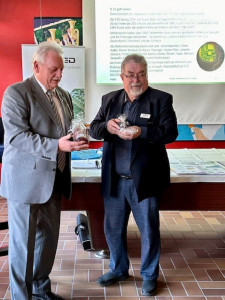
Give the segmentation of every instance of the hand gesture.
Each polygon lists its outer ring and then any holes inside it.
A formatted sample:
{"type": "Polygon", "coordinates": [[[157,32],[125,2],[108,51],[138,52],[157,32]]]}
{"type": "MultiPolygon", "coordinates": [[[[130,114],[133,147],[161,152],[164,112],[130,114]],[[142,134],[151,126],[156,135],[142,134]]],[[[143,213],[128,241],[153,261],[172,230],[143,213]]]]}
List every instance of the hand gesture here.
{"type": "Polygon", "coordinates": [[[129,126],[129,127],[119,130],[117,134],[121,139],[127,140],[131,140],[136,138],[140,136],[141,134],[141,128],[137,126],[129,126]]]}
{"type": "Polygon", "coordinates": [[[89,148],[89,144],[88,144],[84,141],[78,141],[80,142],[72,141],[71,142],[72,135],[71,133],[67,135],[60,138],[58,144],[58,150],[60,151],[69,152],[82,150],[87,149],[89,148]]]}

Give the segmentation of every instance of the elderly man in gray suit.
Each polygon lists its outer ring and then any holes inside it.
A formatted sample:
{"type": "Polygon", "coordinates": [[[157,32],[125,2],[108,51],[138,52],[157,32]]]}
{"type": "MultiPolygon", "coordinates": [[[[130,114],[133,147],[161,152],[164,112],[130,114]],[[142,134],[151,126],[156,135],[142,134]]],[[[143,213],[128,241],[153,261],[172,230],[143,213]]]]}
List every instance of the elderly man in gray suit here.
{"type": "Polygon", "coordinates": [[[37,48],[33,57],[33,76],[21,82],[9,86],[4,93],[2,104],[2,117],[4,128],[4,148],[0,194],[8,199],[9,233],[9,264],[11,300],[42,300],[62,300],[63,298],[51,292],[51,284],[49,276],[54,262],[57,246],[60,222],[60,207],[62,194],[69,199],[71,191],[70,156],[70,152],[76,150],[87,149],[88,145],[84,141],[79,142],[71,141],[71,134],[67,134],[73,115],[72,101],[69,93],[58,86],[64,66],[62,48],[54,42],[43,42],[37,48]]]}

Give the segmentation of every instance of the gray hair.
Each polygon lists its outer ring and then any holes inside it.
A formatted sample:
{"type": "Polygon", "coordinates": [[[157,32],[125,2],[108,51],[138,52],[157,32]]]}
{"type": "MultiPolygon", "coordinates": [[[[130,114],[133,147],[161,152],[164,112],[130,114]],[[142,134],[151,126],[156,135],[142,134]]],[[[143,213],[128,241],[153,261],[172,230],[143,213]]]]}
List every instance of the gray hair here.
{"type": "Polygon", "coordinates": [[[126,56],[122,62],[121,65],[121,72],[122,74],[126,64],[132,62],[144,65],[146,73],[147,73],[147,62],[145,58],[144,57],[144,56],[137,54],[131,54],[127,56],[126,56]]]}
{"type": "Polygon", "coordinates": [[[60,45],[53,41],[46,41],[41,43],[40,43],[37,48],[33,55],[33,62],[36,61],[40,63],[44,63],[45,59],[46,56],[49,51],[55,51],[57,54],[63,58],[63,51],[60,45]]]}

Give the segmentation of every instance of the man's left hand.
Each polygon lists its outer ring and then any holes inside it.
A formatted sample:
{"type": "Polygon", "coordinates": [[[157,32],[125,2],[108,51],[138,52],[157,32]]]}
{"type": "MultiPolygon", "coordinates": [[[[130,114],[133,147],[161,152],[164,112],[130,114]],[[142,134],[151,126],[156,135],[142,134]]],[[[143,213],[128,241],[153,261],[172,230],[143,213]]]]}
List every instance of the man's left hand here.
{"type": "Polygon", "coordinates": [[[128,127],[118,131],[117,134],[121,139],[127,140],[131,140],[136,138],[140,136],[141,134],[141,128],[137,126],[132,126],[128,127]]]}

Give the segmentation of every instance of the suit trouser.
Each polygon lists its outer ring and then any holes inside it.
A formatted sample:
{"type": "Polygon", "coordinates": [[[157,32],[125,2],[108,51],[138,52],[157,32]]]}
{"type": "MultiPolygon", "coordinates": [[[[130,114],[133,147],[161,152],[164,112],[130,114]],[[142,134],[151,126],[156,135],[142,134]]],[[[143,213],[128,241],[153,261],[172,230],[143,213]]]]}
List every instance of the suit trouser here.
{"type": "Polygon", "coordinates": [[[10,280],[11,300],[28,300],[32,299],[32,293],[40,294],[51,291],[51,283],[49,277],[54,262],[57,246],[59,233],[61,200],[61,194],[54,192],[48,202],[41,204],[25,204],[8,200],[9,230],[9,266],[10,280]]]}
{"type": "Polygon", "coordinates": [[[129,270],[129,261],[127,251],[127,228],[130,212],[132,211],[135,220],[140,232],[141,238],[141,267],[140,272],[143,280],[150,280],[158,278],[159,274],[160,242],[159,220],[158,199],[157,197],[149,197],[138,203],[137,193],[132,179],[120,179],[118,184],[116,197],[104,197],[105,216],[104,227],[106,239],[110,250],[110,270],[118,276],[121,276],[127,274],[129,270]]]}

